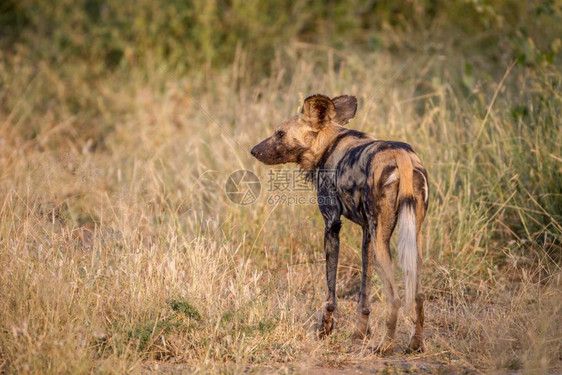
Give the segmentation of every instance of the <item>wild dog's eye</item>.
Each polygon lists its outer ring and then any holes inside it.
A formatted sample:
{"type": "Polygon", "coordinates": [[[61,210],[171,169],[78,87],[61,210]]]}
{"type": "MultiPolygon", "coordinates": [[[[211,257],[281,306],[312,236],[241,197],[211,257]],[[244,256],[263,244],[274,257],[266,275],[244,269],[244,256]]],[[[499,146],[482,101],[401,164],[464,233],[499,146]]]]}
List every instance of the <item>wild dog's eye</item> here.
{"type": "Polygon", "coordinates": [[[283,138],[285,136],[286,132],[282,130],[277,130],[275,133],[278,138],[283,138]]]}

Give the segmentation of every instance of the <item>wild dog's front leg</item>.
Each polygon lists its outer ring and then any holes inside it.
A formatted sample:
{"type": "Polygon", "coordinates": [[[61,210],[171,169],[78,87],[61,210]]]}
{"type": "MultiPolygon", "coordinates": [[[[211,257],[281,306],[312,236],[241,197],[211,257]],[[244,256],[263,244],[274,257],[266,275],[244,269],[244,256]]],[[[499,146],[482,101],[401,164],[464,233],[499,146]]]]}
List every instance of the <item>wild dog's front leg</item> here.
{"type": "Polygon", "coordinates": [[[368,333],[369,325],[368,327],[370,311],[370,299],[371,279],[373,271],[373,245],[368,227],[363,227],[362,254],[362,275],[358,306],[357,304],[358,318],[356,328],[354,335],[355,338],[363,338],[368,333]]]}
{"type": "Polygon", "coordinates": [[[341,221],[337,220],[326,222],[324,245],[326,258],[326,269],[327,291],[327,295],[320,332],[320,336],[323,337],[330,334],[334,326],[334,321],[333,314],[337,306],[336,297],[336,288],[337,270],[339,251],[339,233],[341,226],[341,221]]]}

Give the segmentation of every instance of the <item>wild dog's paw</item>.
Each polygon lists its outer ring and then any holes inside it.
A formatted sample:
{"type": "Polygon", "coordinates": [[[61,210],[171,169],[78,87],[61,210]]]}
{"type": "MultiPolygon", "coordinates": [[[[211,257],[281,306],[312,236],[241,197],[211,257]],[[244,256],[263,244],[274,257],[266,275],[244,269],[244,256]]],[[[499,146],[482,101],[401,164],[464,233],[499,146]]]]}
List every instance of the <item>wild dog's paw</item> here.
{"type": "Polygon", "coordinates": [[[394,340],[386,339],[380,344],[374,348],[374,352],[379,355],[384,356],[392,355],[394,352],[395,345],[394,344],[394,340]]]}
{"type": "Polygon", "coordinates": [[[425,351],[425,347],[422,339],[418,338],[419,337],[413,336],[408,347],[405,351],[406,354],[422,353],[425,351]]]}
{"type": "Polygon", "coordinates": [[[321,339],[327,338],[326,337],[331,334],[335,326],[335,319],[333,316],[327,317],[324,315],[322,315],[322,319],[320,324],[318,328],[318,337],[321,339]]]}
{"type": "Polygon", "coordinates": [[[370,328],[368,323],[369,319],[369,314],[359,314],[355,330],[353,334],[352,335],[352,339],[363,339],[371,334],[370,328]]]}

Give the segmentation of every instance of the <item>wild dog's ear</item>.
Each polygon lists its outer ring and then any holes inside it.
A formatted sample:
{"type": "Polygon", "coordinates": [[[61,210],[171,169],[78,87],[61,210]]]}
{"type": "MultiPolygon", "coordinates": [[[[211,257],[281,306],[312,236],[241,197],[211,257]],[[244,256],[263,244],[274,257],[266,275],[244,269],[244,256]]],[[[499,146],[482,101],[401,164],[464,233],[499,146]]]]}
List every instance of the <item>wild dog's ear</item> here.
{"type": "Polygon", "coordinates": [[[320,128],[329,123],[333,119],[336,114],[336,109],[334,104],[330,98],[324,95],[316,94],[305,99],[303,107],[302,112],[305,118],[316,126],[320,128]]]}
{"type": "Polygon", "coordinates": [[[343,95],[341,96],[335,97],[331,100],[335,104],[336,114],[334,120],[341,125],[345,125],[355,116],[357,108],[357,101],[356,97],[347,95],[343,95]]]}

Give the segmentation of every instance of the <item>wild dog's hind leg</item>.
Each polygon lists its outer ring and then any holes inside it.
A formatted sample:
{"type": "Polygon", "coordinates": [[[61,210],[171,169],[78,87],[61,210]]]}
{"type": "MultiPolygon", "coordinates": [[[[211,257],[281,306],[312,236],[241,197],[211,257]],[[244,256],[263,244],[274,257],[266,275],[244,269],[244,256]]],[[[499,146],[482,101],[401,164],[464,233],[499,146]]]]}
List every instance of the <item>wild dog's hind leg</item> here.
{"type": "Polygon", "coordinates": [[[408,347],[406,351],[408,353],[416,353],[423,352],[425,349],[423,338],[424,314],[423,306],[425,298],[425,295],[420,292],[416,294],[415,302],[416,301],[415,311],[414,332],[411,339],[408,347]]]}
{"type": "Polygon", "coordinates": [[[368,227],[363,227],[362,254],[362,274],[361,285],[359,295],[359,299],[357,307],[358,314],[356,330],[354,334],[354,338],[363,338],[369,331],[369,324],[371,289],[371,279],[373,271],[374,241],[373,241],[368,227]]]}
{"type": "Polygon", "coordinates": [[[334,326],[334,321],[333,314],[337,306],[336,297],[336,286],[337,270],[339,251],[339,233],[341,226],[341,221],[339,219],[326,221],[325,236],[324,244],[326,259],[327,296],[320,331],[320,338],[330,334],[334,326]]]}
{"type": "MultiPolygon", "coordinates": [[[[376,242],[374,254],[375,262],[375,269],[382,282],[385,294],[387,306],[387,329],[377,349],[380,354],[391,354],[394,349],[394,341],[398,312],[401,306],[401,301],[396,287],[392,268],[389,243],[394,228],[396,217],[395,208],[395,198],[386,197],[384,195],[379,199],[380,205],[380,211],[377,219],[376,242]]],[[[388,194],[392,197],[395,194],[388,194]]]]}
{"type": "Polygon", "coordinates": [[[407,352],[423,352],[425,349],[423,339],[424,313],[424,304],[425,296],[422,291],[421,282],[422,257],[421,242],[421,227],[425,214],[425,207],[420,198],[418,198],[416,210],[416,238],[418,257],[417,256],[416,290],[415,303],[416,301],[415,312],[413,317],[414,323],[414,331],[408,347],[407,352]]]}

